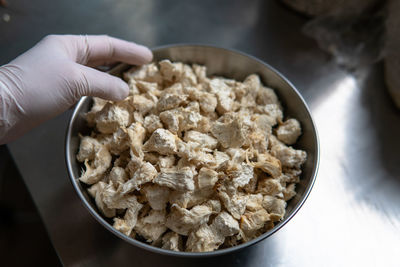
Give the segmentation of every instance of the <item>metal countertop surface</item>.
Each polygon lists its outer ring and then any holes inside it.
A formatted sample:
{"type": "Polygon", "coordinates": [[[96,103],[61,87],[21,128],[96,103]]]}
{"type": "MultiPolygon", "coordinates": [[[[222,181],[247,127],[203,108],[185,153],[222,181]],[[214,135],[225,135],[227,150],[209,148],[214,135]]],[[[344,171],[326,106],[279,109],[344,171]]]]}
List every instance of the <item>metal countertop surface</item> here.
{"type": "Polygon", "coordinates": [[[238,49],[261,59],[273,66],[294,83],[306,100],[314,117],[320,137],[321,157],[319,173],[312,194],[295,217],[279,231],[266,240],[236,254],[204,259],[175,258],[157,255],[132,246],[120,240],[98,224],[80,202],[69,180],[64,159],[64,137],[71,110],[45,123],[8,146],[39,210],[54,246],[63,264],[69,266],[196,266],[223,264],[229,266],[397,266],[400,252],[400,111],[395,108],[384,86],[382,64],[378,64],[349,73],[342,70],[308,38],[300,32],[307,20],[275,1],[166,1],[144,0],[30,1],[12,0],[8,9],[0,9],[0,14],[9,13],[12,19],[7,23],[0,21],[0,64],[4,64],[33,45],[48,33],[68,33],[107,34],[152,46],[174,43],[203,43],[238,49]]]}

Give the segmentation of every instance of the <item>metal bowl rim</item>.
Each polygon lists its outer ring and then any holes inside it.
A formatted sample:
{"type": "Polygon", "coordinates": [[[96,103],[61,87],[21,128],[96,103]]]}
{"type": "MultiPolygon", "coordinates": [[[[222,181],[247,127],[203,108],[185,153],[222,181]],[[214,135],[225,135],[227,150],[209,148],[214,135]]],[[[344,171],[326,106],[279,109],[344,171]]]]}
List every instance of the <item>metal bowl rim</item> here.
{"type": "Polygon", "coordinates": [[[272,229],[258,237],[249,241],[234,247],[222,249],[210,252],[180,252],[163,249],[149,245],[143,242],[136,240],[121,233],[111,226],[88,202],[79,187],[77,178],[74,178],[71,161],[70,162],[69,154],[72,126],[77,116],[81,106],[86,102],[87,96],[82,97],[77,104],[69,121],[65,139],[65,158],[70,180],[75,190],[85,207],[94,218],[108,230],[118,237],[131,244],[152,252],[170,256],[181,257],[206,257],[219,256],[237,251],[253,245],[263,240],[272,235],[280,229],[293,218],[306,201],[314,185],[318,171],[320,156],[320,147],[318,135],[316,127],[310,111],[305,101],[294,85],[283,75],[278,71],[267,63],[251,55],[234,49],[205,44],[180,43],[178,44],[170,44],[155,47],[151,49],[153,52],[167,48],[178,47],[203,47],[222,50],[247,57],[259,63],[277,74],[279,78],[289,85],[299,98],[303,104],[306,110],[311,123],[316,146],[315,157],[315,163],[312,172],[310,182],[304,193],[289,215],[272,229]]]}

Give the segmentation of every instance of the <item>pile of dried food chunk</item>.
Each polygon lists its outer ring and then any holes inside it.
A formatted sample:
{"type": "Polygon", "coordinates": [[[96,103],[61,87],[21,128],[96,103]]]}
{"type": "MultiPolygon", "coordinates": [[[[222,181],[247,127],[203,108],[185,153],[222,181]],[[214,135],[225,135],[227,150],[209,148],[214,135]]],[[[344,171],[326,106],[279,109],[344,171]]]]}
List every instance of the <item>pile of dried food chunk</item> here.
{"type": "Polygon", "coordinates": [[[126,235],[161,248],[178,251],[201,252],[234,246],[250,240],[266,232],[284,217],[287,201],[296,195],[295,188],[301,173],[301,167],[307,156],[305,152],[291,147],[301,134],[300,122],[293,118],[284,120],[281,104],[273,90],[263,85],[257,75],[251,74],[242,82],[220,77],[207,77],[205,66],[186,64],[165,60],[153,63],[133,68],[123,75],[130,87],[130,95],[122,102],[111,102],[95,98],[93,106],[86,116],[89,126],[93,128],[90,136],[82,136],[77,160],[85,164],[79,181],[90,185],[88,192],[93,197],[100,212],[107,218],[113,218],[113,227],[126,235]]]}

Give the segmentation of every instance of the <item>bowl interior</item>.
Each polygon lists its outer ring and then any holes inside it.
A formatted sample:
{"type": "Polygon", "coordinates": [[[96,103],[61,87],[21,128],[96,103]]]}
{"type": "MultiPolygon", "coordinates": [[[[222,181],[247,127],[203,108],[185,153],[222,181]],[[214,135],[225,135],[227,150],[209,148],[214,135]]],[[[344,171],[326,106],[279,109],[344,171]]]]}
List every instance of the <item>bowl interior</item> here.
{"type": "MultiPolygon", "coordinates": [[[[98,212],[94,202],[89,196],[86,190],[87,187],[78,181],[82,166],[75,158],[79,148],[79,134],[89,134],[91,130],[87,127],[84,115],[91,107],[93,100],[89,97],[85,97],[80,100],[75,109],[70,122],[66,138],[66,158],[68,170],[73,184],[82,200],[93,216],[109,230],[123,239],[140,247],[165,254],[180,255],[188,256],[198,254],[216,255],[230,252],[253,244],[265,238],[280,229],[299,209],[307,197],[313,185],[317,171],[319,158],[319,147],[316,129],[306,104],[303,99],[291,83],[270,66],[250,56],[234,51],[216,47],[193,45],[178,45],[158,48],[153,50],[155,61],[166,59],[188,63],[194,63],[207,66],[207,75],[217,75],[242,81],[247,76],[254,73],[258,74],[264,84],[274,89],[283,105],[285,118],[290,117],[298,119],[302,126],[303,133],[299,140],[294,147],[306,151],[308,155],[307,161],[304,165],[300,183],[296,187],[297,195],[288,202],[287,211],[283,220],[268,232],[255,239],[236,247],[204,253],[173,252],[153,247],[128,237],[115,230],[109,220],[104,220],[98,212]]],[[[131,66],[120,64],[109,72],[118,76],[131,66]]]]}

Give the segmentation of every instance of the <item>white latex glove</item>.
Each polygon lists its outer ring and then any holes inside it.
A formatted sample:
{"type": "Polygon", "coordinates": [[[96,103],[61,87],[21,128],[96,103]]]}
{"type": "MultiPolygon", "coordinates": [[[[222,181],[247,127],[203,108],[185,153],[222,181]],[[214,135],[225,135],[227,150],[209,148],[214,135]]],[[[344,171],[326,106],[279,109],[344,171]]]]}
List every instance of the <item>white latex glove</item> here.
{"type": "Polygon", "coordinates": [[[49,35],[32,48],[9,63],[0,67],[0,144],[6,143],[13,140],[40,123],[61,113],[78,101],[81,96],[89,95],[111,100],[123,100],[128,94],[129,88],[125,82],[118,78],[87,66],[97,66],[104,65],[119,61],[139,66],[152,60],[152,52],[144,46],[107,36],[49,35]]]}

